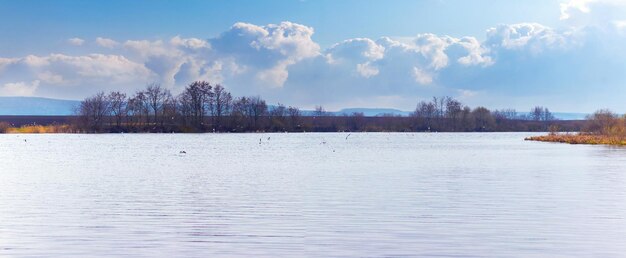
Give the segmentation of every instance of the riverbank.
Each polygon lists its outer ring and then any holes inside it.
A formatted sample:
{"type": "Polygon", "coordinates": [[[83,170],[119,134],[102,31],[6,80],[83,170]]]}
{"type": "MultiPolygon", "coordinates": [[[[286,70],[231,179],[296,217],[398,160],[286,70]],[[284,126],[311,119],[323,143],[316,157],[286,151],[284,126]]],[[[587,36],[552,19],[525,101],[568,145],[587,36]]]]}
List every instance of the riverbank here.
{"type": "Polygon", "coordinates": [[[525,138],[525,140],[532,141],[550,142],[563,143],[574,144],[605,145],[611,145],[626,146],[626,140],[624,137],[612,136],[601,135],[583,134],[549,134],[551,135],[537,136],[525,138]]]}
{"type": "Polygon", "coordinates": [[[27,125],[19,127],[5,126],[7,125],[0,124],[0,133],[12,134],[19,133],[37,134],[48,133],[78,133],[72,126],[64,124],[62,125],[27,125]]]}

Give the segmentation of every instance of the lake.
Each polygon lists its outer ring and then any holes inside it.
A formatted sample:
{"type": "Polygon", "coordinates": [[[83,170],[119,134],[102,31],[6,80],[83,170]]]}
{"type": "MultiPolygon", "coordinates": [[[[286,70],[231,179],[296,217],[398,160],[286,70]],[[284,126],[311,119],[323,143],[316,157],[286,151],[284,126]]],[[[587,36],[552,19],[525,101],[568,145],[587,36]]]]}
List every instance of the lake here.
{"type": "Polygon", "coordinates": [[[226,256],[276,257],[304,257],[498,256],[589,256],[608,257],[626,255],[626,148],[558,144],[523,141],[524,137],[538,134],[527,133],[307,133],[303,134],[196,134],[0,135],[0,256],[149,256],[207,257],[226,256]]]}

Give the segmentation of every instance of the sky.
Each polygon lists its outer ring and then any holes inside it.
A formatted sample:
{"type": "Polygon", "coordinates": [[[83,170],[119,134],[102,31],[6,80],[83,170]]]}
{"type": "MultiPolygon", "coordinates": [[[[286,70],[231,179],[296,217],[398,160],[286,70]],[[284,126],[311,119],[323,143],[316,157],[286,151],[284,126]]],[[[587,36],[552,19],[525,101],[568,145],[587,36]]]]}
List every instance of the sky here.
{"type": "Polygon", "coordinates": [[[452,96],[471,106],[485,106],[493,109],[512,108],[524,111],[539,104],[560,112],[591,112],[602,107],[624,113],[626,90],[626,0],[543,0],[539,1],[447,0],[293,0],[271,1],[235,0],[231,1],[147,0],[69,1],[0,0],[0,96],[31,96],[78,100],[101,91],[117,90],[132,93],[153,82],[160,83],[176,94],[192,81],[204,80],[224,86],[237,96],[261,96],[269,102],[308,108],[321,104],[329,110],[354,107],[414,109],[417,102],[436,96],[452,96]]]}

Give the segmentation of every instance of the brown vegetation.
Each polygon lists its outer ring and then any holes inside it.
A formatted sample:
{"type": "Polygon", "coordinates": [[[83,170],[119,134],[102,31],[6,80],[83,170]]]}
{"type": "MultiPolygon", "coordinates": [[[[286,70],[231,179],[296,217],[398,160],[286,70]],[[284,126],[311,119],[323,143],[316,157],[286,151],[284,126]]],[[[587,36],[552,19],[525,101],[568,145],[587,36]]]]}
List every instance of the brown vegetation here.
{"type": "Polygon", "coordinates": [[[574,144],[594,144],[617,145],[626,145],[626,116],[619,117],[618,115],[608,110],[599,110],[587,118],[586,124],[581,132],[577,134],[562,134],[555,131],[557,130],[551,130],[550,134],[546,136],[539,136],[526,138],[526,140],[550,142],[554,142],[574,144]]]}
{"type": "Polygon", "coordinates": [[[0,133],[26,133],[30,134],[45,133],[73,133],[77,132],[72,126],[68,125],[26,125],[19,127],[12,127],[6,123],[0,123],[0,133]]]}

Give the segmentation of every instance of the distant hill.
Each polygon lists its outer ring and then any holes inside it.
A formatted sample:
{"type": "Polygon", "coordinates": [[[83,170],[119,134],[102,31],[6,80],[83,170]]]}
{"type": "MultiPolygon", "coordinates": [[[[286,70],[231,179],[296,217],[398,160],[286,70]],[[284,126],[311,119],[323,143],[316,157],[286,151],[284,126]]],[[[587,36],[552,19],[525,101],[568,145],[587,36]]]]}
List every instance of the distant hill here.
{"type": "Polygon", "coordinates": [[[349,115],[355,113],[362,113],[366,116],[380,116],[388,114],[395,115],[408,116],[412,112],[397,110],[399,109],[379,108],[346,108],[334,113],[337,115],[347,114],[349,115]]]}
{"type": "Polygon", "coordinates": [[[556,112],[552,114],[558,119],[561,120],[584,120],[588,114],[580,113],[568,113],[556,112]]]}
{"type": "MultiPolygon", "coordinates": [[[[74,108],[80,104],[80,101],[32,97],[0,97],[0,116],[22,115],[43,116],[59,116],[72,115],[74,108]]],[[[366,116],[374,117],[375,116],[381,116],[386,114],[408,116],[412,112],[388,108],[347,108],[339,111],[329,112],[334,115],[350,115],[354,113],[362,113],[366,116]]],[[[570,113],[556,112],[552,114],[559,120],[583,120],[587,114],[581,113],[570,113]]],[[[306,116],[312,116],[315,112],[311,110],[302,110],[302,114],[306,116]]],[[[528,113],[517,113],[523,115],[528,113]]],[[[270,109],[275,106],[270,105],[270,109]]]]}
{"type": "Polygon", "coordinates": [[[79,105],[80,101],[54,99],[33,97],[0,97],[0,115],[22,115],[45,116],[55,116],[72,115],[74,108],[79,105]]]}

